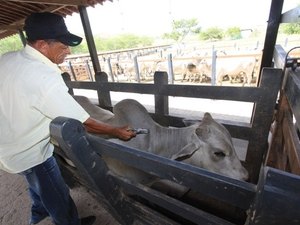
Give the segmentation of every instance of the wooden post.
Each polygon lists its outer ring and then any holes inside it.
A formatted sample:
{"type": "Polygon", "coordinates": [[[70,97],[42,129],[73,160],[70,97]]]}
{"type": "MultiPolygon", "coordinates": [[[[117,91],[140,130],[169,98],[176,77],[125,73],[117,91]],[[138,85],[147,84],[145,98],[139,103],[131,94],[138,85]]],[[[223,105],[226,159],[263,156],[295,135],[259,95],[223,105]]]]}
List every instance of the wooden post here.
{"type": "Polygon", "coordinates": [[[27,41],[26,42],[26,38],[23,32],[23,30],[18,30],[19,35],[22,42],[23,46],[25,46],[27,41]]]}
{"type": "Polygon", "coordinates": [[[86,70],[91,81],[94,81],[90,68],[88,60],[85,60],[85,62],[86,70]]]}
{"type": "Polygon", "coordinates": [[[97,72],[95,75],[95,79],[98,84],[99,82],[99,86],[101,86],[97,89],[98,97],[99,106],[102,107],[112,107],[111,99],[110,95],[110,91],[106,89],[103,88],[104,87],[103,83],[107,83],[108,81],[108,77],[106,73],[104,72],[97,72]],[[102,90],[101,88],[102,87],[102,90]]]}
{"type": "Polygon", "coordinates": [[[101,69],[97,52],[95,43],[93,37],[92,31],[89,20],[87,10],[85,6],[78,6],[79,12],[81,19],[88,47],[95,74],[101,71],[101,69]]]}
{"type": "Polygon", "coordinates": [[[255,105],[256,109],[252,116],[251,121],[252,130],[249,138],[249,142],[246,159],[246,168],[250,175],[249,181],[253,183],[257,182],[260,170],[264,162],[266,156],[268,143],[267,139],[272,121],[277,97],[281,86],[282,74],[282,69],[267,68],[263,68],[262,73],[260,87],[262,90],[261,96],[256,100],[255,105]]]}
{"type": "Polygon", "coordinates": [[[172,58],[172,54],[170,54],[172,53],[168,54],[168,75],[169,75],[168,79],[170,84],[174,84],[174,79],[175,81],[174,77],[173,68],[172,58]]]}
{"type": "MultiPolygon", "coordinates": [[[[63,73],[62,74],[63,79],[67,86],[67,82],[71,81],[71,78],[69,73],[65,72],[63,73]]],[[[70,93],[68,94],[74,95],[73,89],[69,87],[68,86],[69,90],[68,92],[70,93]]]]}
{"type": "Polygon", "coordinates": [[[217,56],[217,52],[213,47],[212,56],[212,69],[211,74],[212,72],[211,77],[211,85],[214,86],[216,85],[217,76],[216,74],[216,70],[217,56]]]}
{"type": "Polygon", "coordinates": [[[140,76],[138,63],[137,59],[137,55],[135,56],[134,57],[134,65],[136,77],[137,82],[140,83],[140,76]]]}
{"type": "MultiPolygon", "coordinates": [[[[261,66],[259,70],[259,75],[261,74],[262,68],[267,67],[272,67],[272,63],[273,57],[274,47],[276,43],[277,36],[280,23],[283,5],[284,0],[272,0],[271,5],[271,7],[269,16],[267,29],[264,44],[263,50],[264,52],[262,56],[261,62],[261,66]]],[[[260,77],[257,78],[260,79],[260,77]]]]}
{"type": "Polygon", "coordinates": [[[114,75],[112,69],[111,63],[111,59],[112,58],[108,57],[107,62],[109,70],[109,71],[111,78],[112,82],[115,82],[114,77],[114,75]]]}
{"type": "Polygon", "coordinates": [[[68,64],[71,74],[72,78],[76,81],[77,81],[75,73],[72,65],[71,61],[69,61],[68,64]]]}
{"type": "Polygon", "coordinates": [[[163,85],[167,85],[168,83],[168,75],[166,72],[158,71],[154,73],[154,85],[157,91],[157,94],[154,95],[155,99],[155,114],[164,115],[168,115],[169,113],[169,107],[168,96],[161,95],[160,93],[163,85]]]}

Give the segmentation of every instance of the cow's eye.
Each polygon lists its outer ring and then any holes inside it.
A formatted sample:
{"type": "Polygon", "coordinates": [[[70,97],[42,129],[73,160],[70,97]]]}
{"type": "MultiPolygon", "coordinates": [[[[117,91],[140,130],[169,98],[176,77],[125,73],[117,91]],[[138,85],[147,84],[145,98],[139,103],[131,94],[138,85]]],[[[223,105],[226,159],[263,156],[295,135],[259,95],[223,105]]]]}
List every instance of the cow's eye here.
{"type": "Polygon", "coordinates": [[[224,157],[227,155],[225,153],[221,151],[218,151],[213,153],[218,157],[224,157]]]}

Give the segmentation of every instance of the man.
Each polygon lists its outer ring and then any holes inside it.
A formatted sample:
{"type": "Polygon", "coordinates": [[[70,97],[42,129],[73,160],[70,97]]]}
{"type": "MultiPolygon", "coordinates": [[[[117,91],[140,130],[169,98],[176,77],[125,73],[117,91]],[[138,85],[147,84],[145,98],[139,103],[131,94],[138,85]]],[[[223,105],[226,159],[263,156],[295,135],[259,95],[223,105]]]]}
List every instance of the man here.
{"type": "Polygon", "coordinates": [[[46,12],[31,14],[25,21],[25,30],[27,38],[27,45],[20,51],[7,53],[0,57],[0,161],[0,169],[12,173],[18,173],[24,175],[29,185],[29,193],[32,200],[32,204],[30,224],[37,224],[49,215],[56,225],[91,225],[96,220],[94,216],[79,219],[76,207],[70,195],[69,190],[62,177],[53,155],[54,146],[50,142],[49,124],[55,117],[62,116],[73,118],[82,122],[88,132],[111,135],[124,140],[128,140],[137,135],[125,127],[113,127],[93,119],[89,115],[68,93],[68,89],[64,83],[57,65],[63,62],[65,58],[70,52],[69,46],[75,46],[80,44],[82,39],[68,31],[63,18],[56,14],[46,12]]]}

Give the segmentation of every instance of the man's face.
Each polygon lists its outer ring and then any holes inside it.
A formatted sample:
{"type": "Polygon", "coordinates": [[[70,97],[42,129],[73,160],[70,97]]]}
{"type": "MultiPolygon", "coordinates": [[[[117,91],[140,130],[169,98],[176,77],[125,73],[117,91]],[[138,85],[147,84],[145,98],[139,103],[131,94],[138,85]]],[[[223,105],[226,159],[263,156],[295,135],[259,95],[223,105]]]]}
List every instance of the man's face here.
{"type": "Polygon", "coordinates": [[[50,41],[52,42],[48,42],[47,55],[46,55],[52,62],[56,64],[60,64],[64,62],[64,58],[65,59],[67,55],[71,53],[70,50],[69,46],[63,44],[63,43],[56,41],[50,41]]]}

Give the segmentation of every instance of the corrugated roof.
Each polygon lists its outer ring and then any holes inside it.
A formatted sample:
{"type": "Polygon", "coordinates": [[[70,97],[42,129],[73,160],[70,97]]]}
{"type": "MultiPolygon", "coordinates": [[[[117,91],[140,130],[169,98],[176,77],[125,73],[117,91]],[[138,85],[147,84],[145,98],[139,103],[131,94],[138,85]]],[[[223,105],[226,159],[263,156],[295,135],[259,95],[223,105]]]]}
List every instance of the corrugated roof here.
{"type": "Polygon", "coordinates": [[[34,12],[41,12],[46,11],[53,12],[59,14],[63,16],[70,15],[75,12],[78,12],[78,5],[87,6],[94,6],[97,4],[102,4],[105,0],[38,0],[0,0],[0,39],[4,38],[11,35],[18,33],[18,30],[22,30],[24,23],[25,18],[29,15],[34,12]]]}

